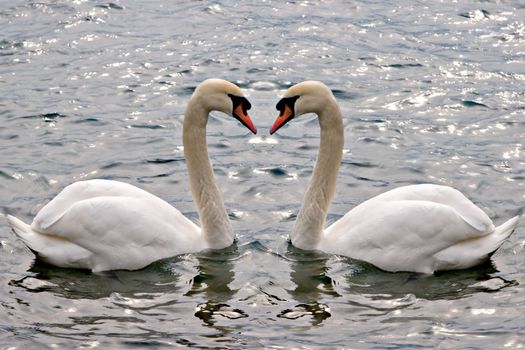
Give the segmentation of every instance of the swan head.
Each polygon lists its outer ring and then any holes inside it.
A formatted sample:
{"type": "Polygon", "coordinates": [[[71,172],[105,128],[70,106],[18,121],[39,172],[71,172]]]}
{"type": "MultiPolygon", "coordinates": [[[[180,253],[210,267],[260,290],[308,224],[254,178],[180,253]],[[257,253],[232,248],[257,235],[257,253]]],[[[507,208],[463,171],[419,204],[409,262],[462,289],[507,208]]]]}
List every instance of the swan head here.
{"type": "Polygon", "coordinates": [[[292,119],[303,114],[310,113],[315,113],[319,115],[326,107],[327,103],[332,103],[335,99],[330,89],[324,84],[318,81],[304,81],[289,88],[284,94],[280,101],[277,103],[276,108],[279,112],[279,115],[270,130],[270,134],[274,133],[292,119]]]}
{"type": "Polygon", "coordinates": [[[253,133],[256,134],[257,130],[247,112],[251,108],[251,104],[243,94],[240,88],[236,85],[230,82],[220,79],[207,79],[200,84],[196,89],[192,98],[198,101],[199,103],[208,113],[212,111],[219,111],[232,116],[240,122],[253,133]]]}

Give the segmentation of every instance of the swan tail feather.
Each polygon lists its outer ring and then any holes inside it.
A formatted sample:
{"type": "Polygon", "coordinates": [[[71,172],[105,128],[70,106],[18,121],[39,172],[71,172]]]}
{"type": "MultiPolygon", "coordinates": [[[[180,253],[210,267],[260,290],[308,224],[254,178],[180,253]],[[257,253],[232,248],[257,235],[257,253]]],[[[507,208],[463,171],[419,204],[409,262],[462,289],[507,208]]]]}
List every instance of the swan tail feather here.
{"type": "Polygon", "coordinates": [[[515,216],[499,226],[495,228],[494,232],[482,237],[465,240],[447,248],[441,251],[434,256],[435,260],[435,266],[434,271],[439,270],[446,270],[470,268],[481,263],[489,258],[503,243],[512,233],[517,226],[520,216],[515,216]]]}
{"type": "Polygon", "coordinates": [[[497,245],[494,250],[496,250],[504,241],[507,238],[511,235],[517,226],[519,222],[520,216],[515,216],[502,224],[496,227],[495,231],[494,231],[493,235],[494,235],[501,238],[500,239],[497,245]]]}
{"type": "Polygon", "coordinates": [[[25,244],[29,248],[36,254],[45,258],[46,252],[52,249],[53,244],[52,243],[53,238],[49,238],[45,235],[39,233],[33,230],[30,225],[27,224],[21,220],[11,215],[7,215],[6,217],[9,224],[15,233],[25,244]]]}
{"type": "Polygon", "coordinates": [[[32,241],[31,237],[35,235],[35,232],[31,229],[30,225],[27,224],[21,220],[11,215],[5,215],[8,223],[19,238],[21,238],[27,246],[28,245],[32,250],[31,244],[31,240],[32,241]]]}
{"type": "Polygon", "coordinates": [[[26,245],[30,249],[41,259],[46,262],[61,267],[67,267],[86,268],[91,255],[89,251],[67,240],[50,235],[40,233],[32,229],[30,225],[11,215],[6,215],[8,223],[16,234],[26,245]]]}

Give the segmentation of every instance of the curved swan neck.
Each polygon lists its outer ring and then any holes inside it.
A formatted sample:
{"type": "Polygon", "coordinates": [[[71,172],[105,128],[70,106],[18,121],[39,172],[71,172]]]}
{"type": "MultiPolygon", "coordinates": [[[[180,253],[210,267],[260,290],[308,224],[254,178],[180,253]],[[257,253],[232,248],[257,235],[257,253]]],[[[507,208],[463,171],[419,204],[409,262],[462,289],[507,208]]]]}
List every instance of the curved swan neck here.
{"type": "Polygon", "coordinates": [[[342,152],[344,144],[344,131],[341,113],[335,99],[331,99],[324,109],[317,113],[321,131],[320,136],[320,144],[316,162],[312,177],[309,183],[296,221],[291,234],[292,243],[296,246],[303,249],[316,249],[322,235],[328,209],[331,201],[335,194],[337,177],[342,156],[342,152]]]}
{"type": "Polygon", "coordinates": [[[186,161],[189,178],[190,188],[196,205],[198,210],[202,229],[202,233],[210,248],[219,249],[229,246],[233,242],[234,236],[233,230],[223,203],[221,195],[216,183],[211,163],[208,155],[208,151],[206,139],[206,126],[208,119],[208,115],[210,111],[203,107],[198,96],[194,96],[190,101],[185,114],[183,129],[183,139],[184,153],[186,161]]]}

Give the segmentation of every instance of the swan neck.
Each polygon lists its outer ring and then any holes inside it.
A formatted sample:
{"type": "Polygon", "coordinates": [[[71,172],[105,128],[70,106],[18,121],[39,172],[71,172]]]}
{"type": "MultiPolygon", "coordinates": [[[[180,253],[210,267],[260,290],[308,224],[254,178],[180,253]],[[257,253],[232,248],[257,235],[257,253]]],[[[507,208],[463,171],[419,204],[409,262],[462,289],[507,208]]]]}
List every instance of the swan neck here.
{"type": "Polygon", "coordinates": [[[186,111],[183,126],[183,139],[184,153],[187,166],[190,187],[194,201],[197,207],[201,224],[202,233],[210,248],[219,249],[227,247],[233,242],[234,236],[233,230],[223,203],[220,191],[216,183],[211,162],[209,158],[206,137],[206,126],[210,110],[205,109],[202,103],[199,103],[199,96],[195,96],[191,99],[186,111]]]}
{"type": "Polygon", "coordinates": [[[320,137],[320,145],[314,170],[303,199],[303,203],[291,234],[292,243],[299,248],[311,250],[317,248],[322,237],[329,205],[335,194],[337,177],[341,160],[344,143],[344,131],[341,113],[334,99],[322,111],[318,113],[318,118],[321,130],[320,137]]]}

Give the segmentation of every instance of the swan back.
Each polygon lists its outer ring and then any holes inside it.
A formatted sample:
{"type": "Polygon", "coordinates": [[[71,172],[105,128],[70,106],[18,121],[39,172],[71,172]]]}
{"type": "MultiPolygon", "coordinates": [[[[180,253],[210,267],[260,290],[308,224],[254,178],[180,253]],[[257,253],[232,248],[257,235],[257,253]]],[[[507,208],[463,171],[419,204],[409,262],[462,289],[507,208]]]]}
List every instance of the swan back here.
{"type": "Polygon", "coordinates": [[[484,232],[492,232],[495,228],[488,215],[475,205],[459,191],[451,187],[432,184],[419,184],[417,185],[403,186],[381,194],[374,198],[385,201],[402,200],[421,200],[446,205],[452,207],[468,224],[481,233],[484,232]]]}

